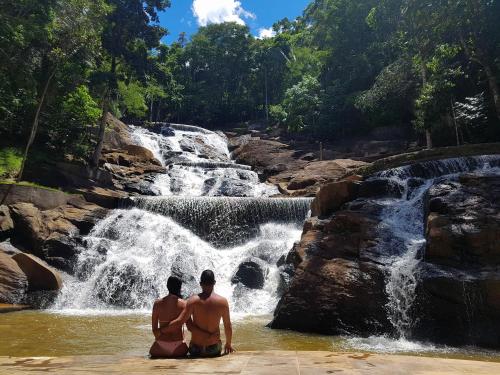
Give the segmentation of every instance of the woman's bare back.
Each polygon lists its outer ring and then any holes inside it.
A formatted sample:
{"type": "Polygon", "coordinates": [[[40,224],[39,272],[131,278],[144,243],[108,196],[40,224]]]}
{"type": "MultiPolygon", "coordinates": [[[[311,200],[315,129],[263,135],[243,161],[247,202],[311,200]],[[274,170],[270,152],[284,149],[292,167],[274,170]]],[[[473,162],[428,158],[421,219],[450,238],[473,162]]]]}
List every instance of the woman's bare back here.
{"type": "MultiPolygon", "coordinates": [[[[177,297],[173,295],[169,295],[156,301],[153,308],[154,313],[156,312],[158,319],[160,328],[166,326],[170,322],[178,318],[181,313],[186,305],[186,301],[177,297]]],[[[184,339],[183,335],[182,328],[171,330],[167,330],[162,333],[161,338],[164,341],[179,341],[184,339]]]]}

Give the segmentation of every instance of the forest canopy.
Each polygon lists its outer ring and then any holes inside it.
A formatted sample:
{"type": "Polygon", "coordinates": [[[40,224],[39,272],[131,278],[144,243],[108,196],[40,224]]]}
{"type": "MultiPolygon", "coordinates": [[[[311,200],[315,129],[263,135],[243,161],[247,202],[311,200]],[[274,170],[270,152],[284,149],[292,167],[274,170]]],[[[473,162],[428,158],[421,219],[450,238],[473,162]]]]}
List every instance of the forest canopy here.
{"type": "Polygon", "coordinates": [[[160,42],[168,31],[159,25],[158,12],[168,11],[169,0],[82,0],[12,1],[0,0],[0,131],[4,145],[25,147],[26,142],[60,157],[68,154],[97,165],[105,129],[105,113],[109,112],[128,121],[173,122],[191,123],[212,128],[237,127],[244,123],[257,122],[284,128],[289,132],[337,140],[387,126],[413,130],[427,146],[500,140],[500,26],[500,0],[314,0],[296,20],[283,19],[273,24],[274,36],[263,40],[252,36],[248,27],[233,23],[209,24],[190,37],[183,32],[171,46],[160,42]]]}

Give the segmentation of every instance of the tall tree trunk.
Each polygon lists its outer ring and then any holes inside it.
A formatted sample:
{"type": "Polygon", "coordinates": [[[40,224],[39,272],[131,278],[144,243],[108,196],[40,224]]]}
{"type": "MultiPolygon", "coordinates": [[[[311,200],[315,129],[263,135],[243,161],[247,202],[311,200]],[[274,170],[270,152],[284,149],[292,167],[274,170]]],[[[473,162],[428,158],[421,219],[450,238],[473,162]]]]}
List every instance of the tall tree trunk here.
{"type": "Polygon", "coordinates": [[[159,122],[160,114],[160,110],[162,102],[162,101],[160,98],[159,101],[157,105],[157,108],[155,121],[158,122],[159,122]]]}
{"type": "Polygon", "coordinates": [[[269,108],[268,89],[268,83],[267,70],[267,66],[265,69],[265,102],[266,120],[266,124],[270,123],[269,122],[269,108]]]}
{"type": "Polygon", "coordinates": [[[18,175],[16,179],[17,181],[21,181],[24,171],[26,162],[30,148],[32,145],[36,136],[37,131],[39,123],[39,119],[41,111],[43,107],[49,86],[56,73],[56,69],[54,69],[48,78],[46,82],[41,96],[39,100],[37,108],[33,122],[29,138],[25,148],[21,165],[18,175]]]}
{"type": "Polygon", "coordinates": [[[150,122],[153,122],[153,98],[151,98],[150,105],[150,122]]]}
{"type": "Polygon", "coordinates": [[[458,123],[456,118],[455,107],[454,109],[453,99],[450,99],[451,107],[451,115],[452,125],[453,125],[455,130],[456,140],[457,146],[460,146],[459,128],[458,123]]]}
{"type": "Polygon", "coordinates": [[[107,118],[109,110],[109,96],[107,92],[103,100],[102,109],[102,113],[99,125],[98,137],[98,141],[91,159],[91,166],[98,167],[104,143],[105,132],[106,130],[107,118]]]}
{"type": "MultiPolygon", "coordinates": [[[[29,137],[24,151],[22,160],[20,168],[16,178],[16,182],[22,181],[22,179],[29,151],[35,139],[39,123],[40,114],[44,104],[47,95],[48,89],[55,75],[57,69],[55,68],[50,74],[46,81],[43,89],[42,94],[39,99],[36,112],[33,121],[29,137]]],[[[6,191],[1,200],[0,205],[4,204],[11,190],[12,184],[6,191]]]]}
{"type": "MultiPolygon", "coordinates": [[[[103,96],[102,105],[102,113],[99,125],[98,138],[97,143],[90,161],[91,165],[98,168],[103,147],[108,113],[110,109],[110,98],[111,94],[112,84],[111,80],[107,82],[107,87],[103,96]]],[[[110,71],[111,79],[115,80],[116,68],[116,59],[113,55],[111,63],[111,69],[110,71]]]]}
{"type": "MultiPolygon", "coordinates": [[[[424,125],[426,140],[427,149],[432,149],[433,147],[431,130],[426,123],[422,124],[424,125]]],[[[421,68],[422,84],[422,88],[423,86],[424,88],[427,83],[427,68],[424,61],[423,56],[422,59],[421,68]]]]}
{"type": "Polygon", "coordinates": [[[486,55],[479,49],[471,50],[471,49],[462,33],[460,35],[460,40],[465,53],[469,60],[474,62],[478,64],[483,67],[485,73],[488,81],[490,92],[492,96],[497,117],[500,121],[500,89],[498,83],[497,78],[491,66],[488,62],[489,61],[486,55]]]}
{"type": "Polygon", "coordinates": [[[494,73],[492,68],[488,64],[484,64],[483,66],[488,82],[490,90],[493,100],[497,116],[500,121],[500,91],[496,75],[494,73]]]}

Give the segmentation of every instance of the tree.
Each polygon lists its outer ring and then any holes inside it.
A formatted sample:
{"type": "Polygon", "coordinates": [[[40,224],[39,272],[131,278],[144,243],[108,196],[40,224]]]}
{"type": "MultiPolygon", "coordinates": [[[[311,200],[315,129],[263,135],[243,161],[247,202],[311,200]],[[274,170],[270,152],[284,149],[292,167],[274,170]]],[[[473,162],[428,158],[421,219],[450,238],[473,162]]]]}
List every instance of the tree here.
{"type": "Polygon", "coordinates": [[[21,180],[29,151],[34,141],[37,131],[41,112],[45,102],[49,87],[57,72],[61,67],[75,57],[82,58],[84,53],[91,53],[99,36],[100,27],[107,8],[103,2],[86,0],[55,1],[52,9],[53,17],[47,27],[46,39],[42,40],[42,44],[38,48],[40,55],[40,70],[42,78],[40,82],[40,89],[30,133],[25,149],[17,180],[21,180]]]}
{"type": "Polygon", "coordinates": [[[494,0],[477,0],[471,1],[461,0],[457,0],[450,3],[446,13],[442,13],[442,20],[453,20],[449,24],[453,31],[457,31],[454,35],[458,36],[459,42],[463,49],[468,59],[473,63],[477,64],[482,68],[487,80],[492,100],[496,113],[498,119],[500,120],[500,98],[498,58],[500,54],[500,29],[498,26],[498,19],[500,12],[500,1],[494,0]]]}
{"type": "Polygon", "coordinates": [[[287,90],[283,104],[283,108],[286,114],[285,123],[290,131],[303,131],[307,129],[311,129],[314,131],[317,124],[321,102],[320,97],[320,85],[315,77],[305,76],[302,81],[287,90]]]}
{"type": "Polygon", "coordinates": [[[192,41],[185,47],[182,57],[181,64],[185,73],[185,80],[181,83],[186,87],[185,94],[185,106],[189,107],[189,112],[197,115],[191,117],[192,120],[209,125],[218,124],[225,124],[242,120],[248,116],[253,106],[253,99],[250,94],[249,87],[251,75],[251,52],[250,48],[252,39],[248,27],[232,22],[220,24],[212,24],[202,28],[192,37],[192,41]]]}
{"type": "Polygon", "coordinates": [[[108,70],[98,75],[105,83],[102,89],[102,114],[99,126],[97,142],[91,161],[91,165],[98,166],[103,146],[106,127],[107,114],[110,109],[111,98],[118,88],[118,82],[117,69],[119,64],[123,64],[142,79],[147,71],[148,54],[151,49],[158,47],[161,39],[166,33],[165,29],[157,25],[159,21],[158,12],[164,10],[170,6],[170,0],[131,0],[127,1],[119,0],[108,0],[113,9],[107,17],[106,26],[102,35],[102,44],[109,58],[108,70]]]}

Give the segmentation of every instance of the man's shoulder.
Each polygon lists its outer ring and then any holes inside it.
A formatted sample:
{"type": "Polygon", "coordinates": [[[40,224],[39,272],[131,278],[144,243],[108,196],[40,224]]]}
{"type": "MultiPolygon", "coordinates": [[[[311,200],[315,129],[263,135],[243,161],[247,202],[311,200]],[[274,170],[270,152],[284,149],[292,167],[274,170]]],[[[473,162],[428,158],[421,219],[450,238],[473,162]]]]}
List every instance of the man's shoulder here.
{"type": "Polygon", "coordinates": [[[213,300],[221,304],[228,305],[228,300],[224,297],[220,295],[214,293],[212,296],[213,300]]]}
{"type": "Polygon", "coordinates": [[[187,303],[188,304],[195,304],[199,302],[200,301],[200,297],[197,295],[192,295],[192,296],[188,298],[187,303]]]}

